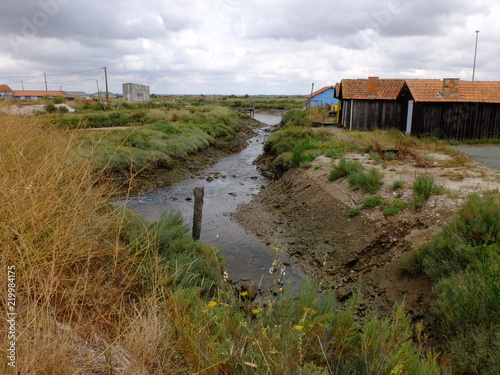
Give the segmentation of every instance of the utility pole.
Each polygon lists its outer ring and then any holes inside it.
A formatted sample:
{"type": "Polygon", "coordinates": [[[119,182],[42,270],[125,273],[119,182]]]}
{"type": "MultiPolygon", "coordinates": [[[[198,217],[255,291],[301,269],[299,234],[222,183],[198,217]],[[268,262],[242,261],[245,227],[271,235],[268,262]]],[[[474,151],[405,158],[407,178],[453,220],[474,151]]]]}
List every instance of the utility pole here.
{"type": "Polygon", "coordinates": [[[475,46],[474,59],[473,68],[472,77],[472,81],[474,81],[475,75],[476,58],[477,52],[478,36],[479,30],[476,30],[476,39],[475,46]]]}
{"type": "Polygon", "coordinates": [[[310,97],[306,102],[306,109],[309,109],[310,105],[311,97],[312,99],[312,94],[314,91],[314,81],[312,84],[310,97]]]}
{"type": "Polygon", "coordinates": [[[44,74],[45,88],[46,91],[48,91],[47,79],[46,74],[45,72],[44,74]]]}
{"type": "Polygon", "coordinates": [[[97,89],[97,93],[99,98],[101,97],[100,93],[99,88],[98,80],[96,80],[97,89]]]}
{"type": "Polygon", "coordinates": [[[109,93],[108,86],[108,82],[107,67],[102,68],[104,69],[105,76],[106,92],[106,100],[109,100],[109,93]]]}
{"type": "Polygon", "coordinates": [[[24,87],[24,83],[22,80],[21,83],[23,92],[25,90],[24,87]]]}

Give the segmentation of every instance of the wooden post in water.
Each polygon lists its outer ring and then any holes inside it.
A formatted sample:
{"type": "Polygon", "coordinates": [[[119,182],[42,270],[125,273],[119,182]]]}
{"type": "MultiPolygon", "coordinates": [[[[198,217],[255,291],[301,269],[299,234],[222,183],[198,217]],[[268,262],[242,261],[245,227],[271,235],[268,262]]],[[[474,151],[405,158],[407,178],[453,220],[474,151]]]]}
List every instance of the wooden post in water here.
{"type": "Polygon", "coordinates": [[[204,191],[204,187],[195,187],[194,192],[194,196],[195,198],[194,203],[193,226],[192,235],[195,240],[200,239],[201,231],[202,215],[203,203],[204,191]]]}

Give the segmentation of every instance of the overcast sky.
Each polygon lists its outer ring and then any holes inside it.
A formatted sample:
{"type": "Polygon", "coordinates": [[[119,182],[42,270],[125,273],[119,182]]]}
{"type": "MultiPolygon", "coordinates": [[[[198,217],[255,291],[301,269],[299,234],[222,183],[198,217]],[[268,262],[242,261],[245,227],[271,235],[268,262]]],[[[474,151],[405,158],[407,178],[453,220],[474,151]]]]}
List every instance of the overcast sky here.
{"type": "Polygon", "coordinates": [[[387,78],[442,78],[455,77],[471,80],[476,36],[475,30],[479,30],[475,80],[500,80],[500,6],[497,0],[315,0],[71,0],[0,0],[0,84],[7,83],[14,89],[45,89],[45,72],[49,90],[80,90],[91,92],[104,88],[104,65],[109,71],[109,91],[121,93],[123,83],[130,82],[150,85],[152,94],[272,94],[289,95],[310,93],[313,82],[315,90],[346,78],[365,78],[372,75],[387,78]]]}

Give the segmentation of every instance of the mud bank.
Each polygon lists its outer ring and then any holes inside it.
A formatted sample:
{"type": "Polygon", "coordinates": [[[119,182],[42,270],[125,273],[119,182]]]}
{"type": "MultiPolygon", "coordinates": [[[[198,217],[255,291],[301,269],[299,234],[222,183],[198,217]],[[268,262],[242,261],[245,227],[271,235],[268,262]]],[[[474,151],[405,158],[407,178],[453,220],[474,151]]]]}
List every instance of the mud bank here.
{"type": "Polygon", "coordinates": [[[378,194],[385,200],[399,199],[409,203],[409,207],[395,215],[385,215],[381,208],[362,209],[358,216],[348,216],[348,210],[359,206],[370,194],[352,189],[346,179],[328,181],[327,177],[334,161],[324,156],[318,157],[309,168],[296,168],[285,173],[282,177],[265,188],[249,203],[240,206],[234,216],[244,227],[272,245],[286,250],[303,268],[306,274],[320,281],[322,286],[336,288],[338,300],[342,301],[351,296],[355,289],[360,288],[365,305],[390,310],[394,303],[405,299],[408,312],[417,320],[427,311],[430,282],[425,275],[415,278],[399,277],[397,270],[398,259],[433,237],[450,218],[458,211],[469,194],[500,188],[500,173],[482,165],[474,163],[458,168],[439,167],[449,159],[448,155],[432,154],[433,159],[438,161],[430,168],[421,168],[409,162],[401,162],[386,169],[371,160],[368,155],[352,154],[347,157],[358,159],[367,167],[379,168],[384,174],[384,186],[378,194]],[[433,196],[419,209],[410,205],[413,197],[412,186],[415,176],[429,173],[439,185],[443,186],[443,194],[433,196]],[[394,180],[405,181],[404,187],[393,192],[389,187],[394,180]]]}

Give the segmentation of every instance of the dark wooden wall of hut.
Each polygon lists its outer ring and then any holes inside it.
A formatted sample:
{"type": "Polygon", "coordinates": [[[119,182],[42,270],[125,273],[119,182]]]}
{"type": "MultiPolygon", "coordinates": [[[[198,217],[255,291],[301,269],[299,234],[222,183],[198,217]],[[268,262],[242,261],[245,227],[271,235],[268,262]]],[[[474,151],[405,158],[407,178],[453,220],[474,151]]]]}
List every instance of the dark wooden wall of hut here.
{"type": "Polygon", "coordinates": [[[404,131],[406,126],[406,108],[401,101],[379,100],[344,100],[342,103],[342,112],[341,125],[347,129],[351,128],[351,112],[352,114],[352,130],[368,130],[396,128],[404,131]]]}
{"type": "Polygon", "coordinates": [[[414,104],[412,126],[411,134],[422,136],[432,136],[444,139],[453,139],[460,140],[490,138],[500,138],[500,104],[480,103],[436,103],[418,102],[414,104]]]}

